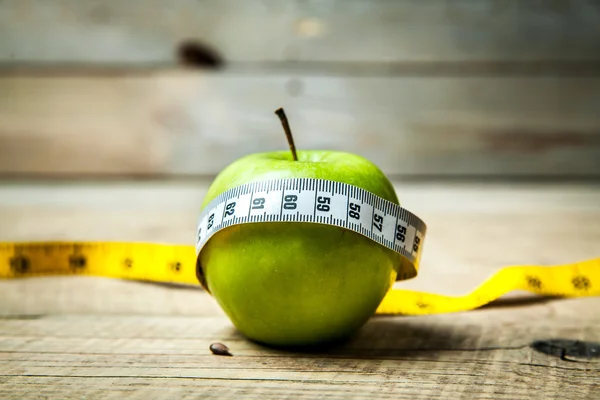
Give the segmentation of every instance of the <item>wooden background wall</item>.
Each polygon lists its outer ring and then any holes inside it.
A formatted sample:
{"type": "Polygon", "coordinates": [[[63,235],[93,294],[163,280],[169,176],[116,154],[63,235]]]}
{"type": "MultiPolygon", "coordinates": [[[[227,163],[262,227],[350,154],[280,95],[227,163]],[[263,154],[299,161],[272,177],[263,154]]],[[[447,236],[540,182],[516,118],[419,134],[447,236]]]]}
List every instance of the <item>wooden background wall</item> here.
{"type": "Polygon", "coordinates": [[[600,1],[590,0],[573,1],[463,0],[376,0],[296,1],[262,0],[103,0],[5,0],[0,2],[0,175],[9,176],[147,175],[151,176],[212,175],[243,154],[287,148],[274,110],[281,105],[287,109],[299,148],[325,148],[352,151],[372,159],[388,174],[403,176],[461,176],[498,177],[523,176],[600,177],[600,1]],[[177,47],[190,40],[212,47],[223,61],[216,69],[182,67],[177,55],[177,47]]]}

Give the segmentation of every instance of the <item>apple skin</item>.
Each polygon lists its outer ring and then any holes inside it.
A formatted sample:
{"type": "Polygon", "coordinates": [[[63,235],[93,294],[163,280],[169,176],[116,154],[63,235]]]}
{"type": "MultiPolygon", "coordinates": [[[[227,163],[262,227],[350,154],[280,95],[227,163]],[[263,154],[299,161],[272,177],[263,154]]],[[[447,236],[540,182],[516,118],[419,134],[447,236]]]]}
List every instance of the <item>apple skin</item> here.
{"type": "MultiPolygon", "coordinates": [[[[205,245],[199,256],[199,263],[207,288],[237,329],[250,340],[273,346],[310,346],[347,338],[359,329],[375,312],[378,306],[396,279],[400,261],[400,255],[362,235],[346,229],[322,224],[290,222],[245,223],[231,226],[214,234],[205,245]]],[[[248,155],[235,161],[219,173],[209,188],[202,205],[202,209],[219,194],[239,185],[262,180],[293,178],[310,178],[325,179],[354,185],[395,203],[399,202],[392,184],[379,168],[365,158],[353,154],[336,151],[307,150],[297,152],[298,161],[294,161],[290,151],[271,152],[248,155]]]]}

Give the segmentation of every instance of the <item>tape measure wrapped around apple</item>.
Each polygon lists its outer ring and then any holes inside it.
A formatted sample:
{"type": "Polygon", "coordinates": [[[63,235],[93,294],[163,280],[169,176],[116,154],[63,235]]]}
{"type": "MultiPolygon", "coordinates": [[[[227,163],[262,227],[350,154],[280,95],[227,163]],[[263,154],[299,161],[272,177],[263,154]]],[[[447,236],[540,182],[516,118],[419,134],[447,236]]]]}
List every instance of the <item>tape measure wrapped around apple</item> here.
{"type": "Polygon", "coordinates": [[[341,339],[354,333],[373,315],[395,281],[416,276],[426,228],[420,219],[401,207],[392,183],[376,165],[361,156],[337,151],[296,151],[290,130],[283,109],[277,109],[292,151],[252,154],[237,160],[220,172],[210,186],[202,204],[197,241],[197,275],[201,284],[216,300],[238,330],[250,339],[270,345],[310,345],[341,339]]]}

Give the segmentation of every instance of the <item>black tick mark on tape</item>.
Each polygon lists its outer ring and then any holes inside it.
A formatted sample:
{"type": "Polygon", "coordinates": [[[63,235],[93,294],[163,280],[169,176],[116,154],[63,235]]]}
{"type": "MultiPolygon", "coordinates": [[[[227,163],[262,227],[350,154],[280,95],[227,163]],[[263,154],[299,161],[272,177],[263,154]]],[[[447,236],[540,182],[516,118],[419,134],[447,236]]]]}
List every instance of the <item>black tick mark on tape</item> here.
{"type": "Polygon", "coordinates": [[[572,283],[574,287],[575,288],[579,290],[587,290],[591,287],[591,283],[589,279],[587,277],[583,276],[577,276],[572,279],[572,283]]]}
{"type": "Polygon", "coordinates": [[[526,279],[527,279],[527,283],[531,288],[536,289],[541,289],[542,283],[539,278],[538,278],[534,276],[527,276],[526,279]]]}
{"type": "Polygon", "coordinates": [[[30,268],[30,262],[28,258],[27,257],[18,255],[11,258],[9,262],[10,264],[11,270],[16,274],[23,274],[28,272],[30,268]]]}
{"type": "Polygon", "coordinates": [[[69,264],[71,268],[71,269],[75,270],[80,269],[84,269],[86,265],[86,259],[84,256],[78,255],[71,255],[69,258],[69,264]]]}
{"type": "Polygon", "coordinates": [[[171,269],[176,272],[180,272],[181,268],[181,263],[179,262],[173,262],[175,263],[171,263],[171,269]]]}
{"type": "Polygon", "coordinates": [[[551,339],[547,340],[540,340],[532,342],[530,345],[533,349],[541,353],[558,357],[563,360],[568,361],[579,361],[582,359],[590,360],[593,358],[600,358],[600,343],[589,342],[576,340],[562,339],[551,339]]]}

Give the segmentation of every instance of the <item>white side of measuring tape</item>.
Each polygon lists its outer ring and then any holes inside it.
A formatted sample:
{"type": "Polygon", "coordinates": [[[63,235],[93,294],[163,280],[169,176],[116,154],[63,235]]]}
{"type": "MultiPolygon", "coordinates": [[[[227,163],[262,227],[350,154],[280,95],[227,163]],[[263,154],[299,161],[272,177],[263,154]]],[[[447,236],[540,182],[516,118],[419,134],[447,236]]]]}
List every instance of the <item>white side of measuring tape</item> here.
{"type": "Polygon", "coordinates": [[[402,207],[355,186],[327,180],[303,178],[262,181],[241,185],[221,194],[209,203],[201,213],[197,227],[196,255],[212,236],[221,229],[238,224],[265,222],[303,222],[325,224],[345,228],[361,234],[402,255],[413,265],[418,265],[420,259],[426,232],[426,224],[418,217],[402,207]]]}

